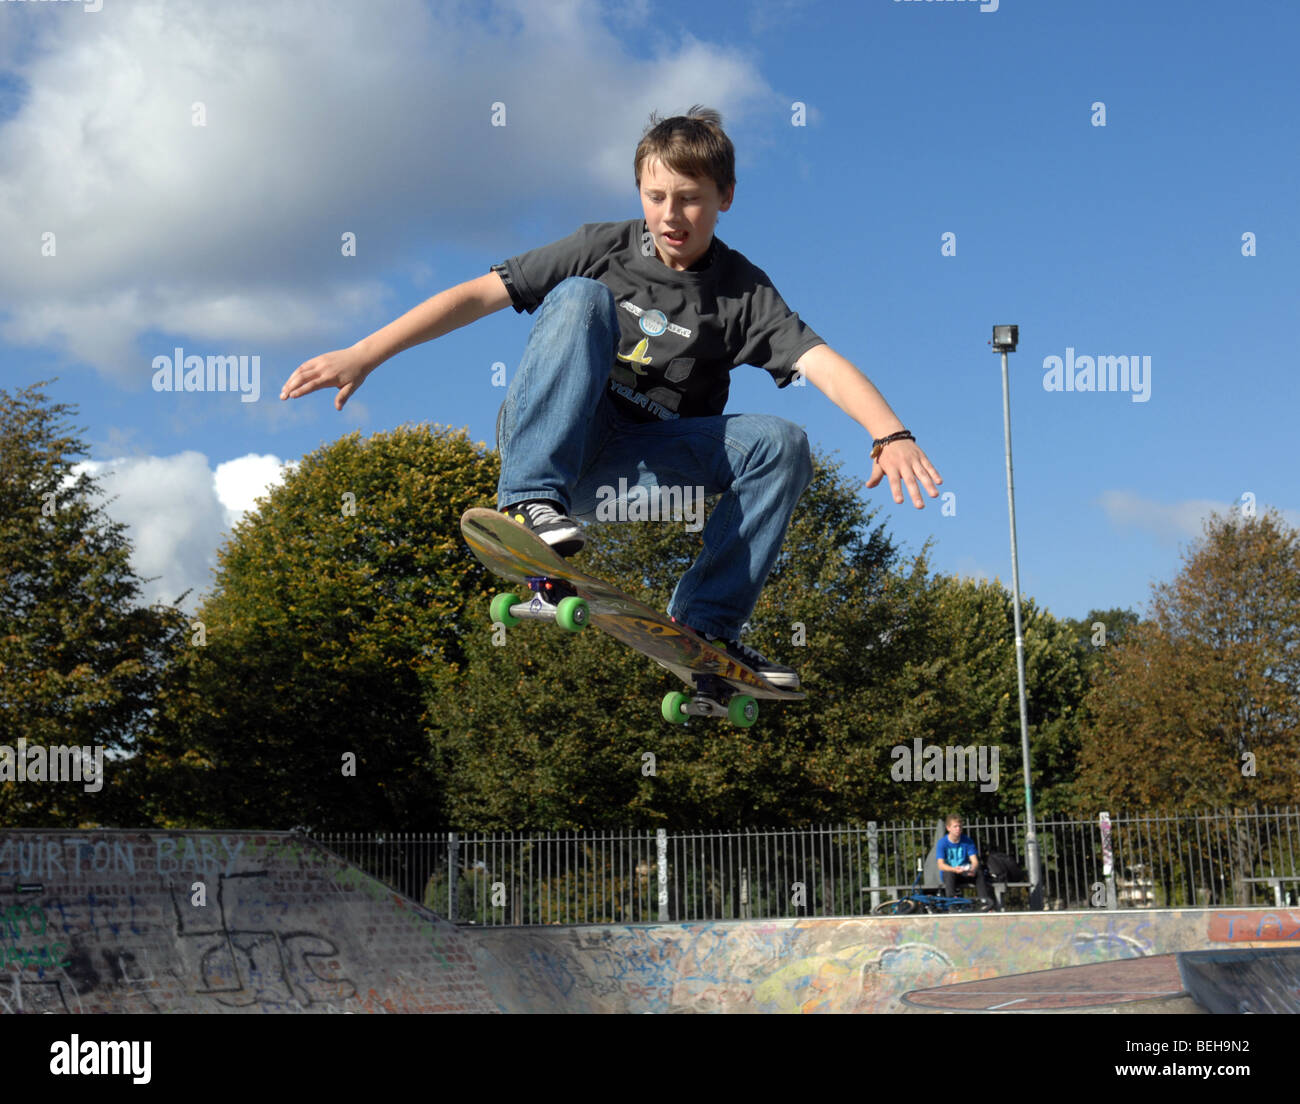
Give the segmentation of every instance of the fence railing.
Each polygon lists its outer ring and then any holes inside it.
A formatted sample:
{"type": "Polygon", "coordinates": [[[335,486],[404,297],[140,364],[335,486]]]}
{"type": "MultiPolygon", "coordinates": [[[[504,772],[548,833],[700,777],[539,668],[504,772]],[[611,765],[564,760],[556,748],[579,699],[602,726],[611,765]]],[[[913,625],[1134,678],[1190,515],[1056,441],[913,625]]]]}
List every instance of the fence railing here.
{"type": "MultiPolygon", "coordinates": [[[[921,861],[943,831],[937,819],[830,827],[747,831],[654,830],[518,833],[313,834],[316,838],[387,884],[458,923],[498,925],[620,923],[863,915],[897,888],[911,885],[921,861]]],[[[1277,905],[1294,902],[1300,889],[1300,810],[1288,807],[1176,816],[1113,816],[1109,822],[1109,857],[1101,821],[1047,819],[1036,825],[1042,871],[1043,905],[1047,909],[1277,905]]],[[[1000,851],[1025,861],[1025,829],[1021,819],[969,820],[966,829],[985,855],[1000,851]]],[[[1005,898],[1009,907],[1028,907],[1028,891],[1012,889],[1005,898]]]]}

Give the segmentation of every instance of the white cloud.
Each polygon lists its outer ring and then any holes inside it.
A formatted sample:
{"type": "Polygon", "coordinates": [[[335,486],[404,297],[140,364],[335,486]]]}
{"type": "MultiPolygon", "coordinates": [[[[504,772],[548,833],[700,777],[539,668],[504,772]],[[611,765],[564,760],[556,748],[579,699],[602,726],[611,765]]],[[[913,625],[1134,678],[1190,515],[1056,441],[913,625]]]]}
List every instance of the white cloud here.
{"type": "Polygon", "coordinates": [[[132,547],[131,564],[137,575],[152,580],[144,584],[142,601],[173,603],[186,590],[192,591],[181,604],[188,612],[197,609],[201,593],[211,588],[217,550],[232,526],[254,507],[254,500],[283,479],[284,465],[274,456],[248,455],[210,467],[207,457],[193,450],[168,457],[129,458],[79,463],[73,471],[86,470],[95,475],[107,500],[105,510],[113,520],[125,524],[132,547]]]}
{"type": "Polygon", "coordinates": [[[576,198],[575,211],[595,197],[632,196],[631,146],[652,108],[668,113],[704,101],[731,117],[772,96],[752,62],[735,51],[702,43],[647,16],[645,5],[607,11],[592,0],[435,6],[399,0],[310,5],[133,0],[92,17],[31,19],[22,41],[1,51],[13,85],[27,89],[14,114],[0,124],[0,240],[15,243],[0,274],[4,337],[15,343],[55,346],[128,386],[147,387],[148,359],[135,349],[143,333],[211,342],[219,353],[260,351],[239,346],[251,342],[319,340],[388,311],[384,276],[436,257],[440,244],[501,251],[514,241],[509,228],[559,196],[576,198]],[[357,234],[358,258],[340,256],[340,235],[357,234]],[[492,104],[505,104],[507,126],[491,126],[492,104]],[[45,234],[54,234],[55,256],[41,255],[45,234]]]}
{"type": "MultiPolygon", "coordinates": [[[[1127,491],[1112,490],[1102,493],[1097,500],[1110,522],[1118,528],[1145,530],[1168,544],[1203,537],[1203,524],[1213,511],[1225,516],[1233,512],[1235,504],[1223,501],[1194,499],[1171,503],[1158,502],[1127,491]]],[[[1293,510],[1278,510],[1283,519],[1293,527],[1300,523],[1300,513],[1293,510]]],[[[1262,514],[1266,509],[1265,504],[1259,504],[1256,509],[1262,514]]]]}
{"type": "Polygon", "coordinates": [[[297,468],[297,462],[286,463],[275,456],[250,454],[234,460],[219,464],[213,474],[213,484],[216,495],[225,510],[228,527],[232,527],[248,512],[255,508],[257,498],[267,493],[269,488],[282,482],[285,471],[297,468]]]}

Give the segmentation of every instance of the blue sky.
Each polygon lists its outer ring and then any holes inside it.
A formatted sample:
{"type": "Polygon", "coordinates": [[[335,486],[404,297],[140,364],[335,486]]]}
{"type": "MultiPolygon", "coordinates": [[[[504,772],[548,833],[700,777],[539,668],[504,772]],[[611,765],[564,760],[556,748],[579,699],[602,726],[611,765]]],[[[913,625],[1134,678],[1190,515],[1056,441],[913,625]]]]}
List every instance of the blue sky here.
{"type": "MultiPolygon", "coordinates": [[[[328,392],[282,404],[278,388],[302,360],[352,343],[430,295],[589,222],[640,216],[630,162],[650,110],[676,114],[697,101],[719,109],[738,152],[738,193],[717,234],[767,271],[792,308],[878,385],[944,476],[950,507],[895,505],[882,487],[864,494],[910,550],[932,537],[936,570],[1010,579],[999,362],[987,345],[993,323],[1019,323],[1022,345],[1010,362],[1022,591],[1062,617],[1120,605],[1145,610],[1152,582],[1171,580],[1210,509],[1228,510],[1245,495],[1300,525],[1296,486],[1297,144],[1296,7],[1273,1],[1005,0],[987,12],[974,0],[734,3],[518,2],[450,5],[409,1],[196,4],[109,1],[96,5],[0,3],[0,387],[58,375],[52,397],[75,404],[117,517],[128,524],[153,599],[205,588],[223,536],[282,466],[342,434],[428,420],[490,440],[501,391],[491,386],[492,364],[516,365],[531,319],[507,310],[385,363],[339,415],[328,392]],[[184,352],[260,357],[260,396],[155,393],[153,357],[184,352]],[[1045,390],[1045,362],[1070,355],[1150,357],[1149,394],[1045,390]],[[341,256],[342,234],[357,234],[357,257],[341,256]],[[489,125],[494,102],[506,104],[506,127],[489,125]]],[[[729,409],[775,412],[798,421],[860,481],[870,473],[867,435],[811,387],[778,392],[758,368],[735,372],[729,409]]]]}

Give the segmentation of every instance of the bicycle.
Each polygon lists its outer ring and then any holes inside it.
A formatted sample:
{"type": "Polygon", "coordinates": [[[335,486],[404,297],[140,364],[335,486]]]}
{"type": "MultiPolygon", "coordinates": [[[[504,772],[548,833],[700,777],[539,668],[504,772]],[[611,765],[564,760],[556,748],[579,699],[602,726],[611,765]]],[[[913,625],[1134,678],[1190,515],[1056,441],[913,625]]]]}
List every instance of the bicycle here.
{"type": "Polygon", "coordinates": [[[903,915],[945,913],[968,913],[978,911],[982,903],[978,899],[963,897],[949,897],[944,895],[919,892],[924,874],[918,863],[918,872],[910,893],[902,897],[882,902],[871,909],[871,915],[903,915]]]}

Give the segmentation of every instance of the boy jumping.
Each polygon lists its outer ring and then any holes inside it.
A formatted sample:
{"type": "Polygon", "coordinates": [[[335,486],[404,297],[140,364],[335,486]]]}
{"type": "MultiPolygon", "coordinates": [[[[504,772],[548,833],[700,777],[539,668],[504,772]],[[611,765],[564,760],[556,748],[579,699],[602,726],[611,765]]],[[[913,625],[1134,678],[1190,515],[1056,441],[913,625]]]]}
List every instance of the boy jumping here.
{"type": "Polygon", "coordinates": [[[393,355],[511,305],[518,312],[541,309],[497,419],[497,442],[502,457],[497,506],[566,557],[583,547],[582,517],[591,518],[612,487],[674,487],[721,495],[703,531],[703,550],[675,589],[667,612],[782,688],[797,689],[798,674],[738,641],[777,556],[796,503],[812,478],[810,451],[804,431],[790,421],[769,415],[724,414],[731,369],[743,363],[763,368],[784,388],[800,373],[873,436],[871,488],[888,476],[895,503],[902,503],[905,484],[916,508],[924,508],[918,483],[936,498],[939,474],[872,383],[788,308],[764,272],[713,236],[718,216],[735,198],[734,150],[717,112],[696,106],[686,115],[652,122],[635,151],[634,170],[645,219],[587,224],[565,239],[496,264],[487,275],[445,290],[353,346],[308,359],[285,381],[281,400],[336,386],[339,411],[373,370],[393,355]]]}

